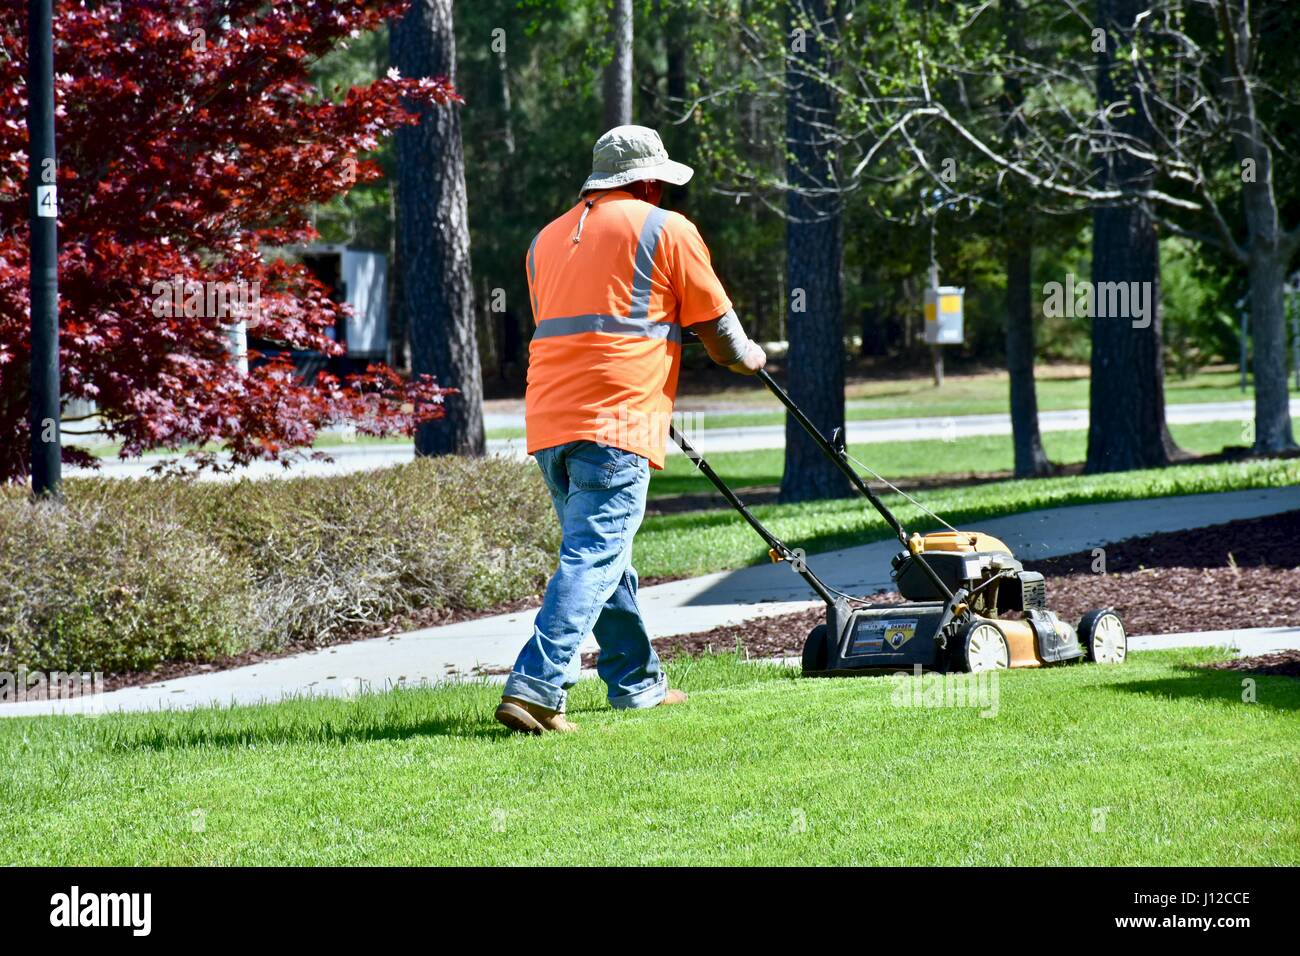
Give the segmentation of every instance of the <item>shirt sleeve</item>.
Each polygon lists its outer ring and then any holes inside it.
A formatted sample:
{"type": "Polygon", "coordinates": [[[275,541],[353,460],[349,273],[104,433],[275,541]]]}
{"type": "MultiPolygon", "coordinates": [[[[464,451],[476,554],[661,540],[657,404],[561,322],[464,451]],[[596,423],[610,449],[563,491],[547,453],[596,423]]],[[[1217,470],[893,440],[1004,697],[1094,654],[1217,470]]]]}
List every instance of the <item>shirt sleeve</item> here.
{"type": "Polygon", "coordinates": [[[669,277],[678,303],[680,324],[685,327],[701,322],[717,319],[732,309],[733,305],[712,267],[710,253],[694,224],[680,214],[672,214],[667,225],[669,277]]]}
{"type": "Polygon", "coordinates": [[[733,309],[719,319],[697,323],[692,327],[712,361],[723,366],[730,366],[744,360],[750,342],[733,309]]]}

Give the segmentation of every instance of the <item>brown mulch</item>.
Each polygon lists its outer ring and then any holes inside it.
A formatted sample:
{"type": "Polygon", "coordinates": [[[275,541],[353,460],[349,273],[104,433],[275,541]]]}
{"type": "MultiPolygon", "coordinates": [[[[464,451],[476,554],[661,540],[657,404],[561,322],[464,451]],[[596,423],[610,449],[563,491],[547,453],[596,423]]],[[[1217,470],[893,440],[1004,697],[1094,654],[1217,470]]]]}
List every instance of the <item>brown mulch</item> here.
{"type": "Polygon", "coordinates": [[[1157,534],[1112,544],[1105,549],[1105,574],[1093,573],[1094,554],[1090,551],[1034,563],[1031,567],[1045,574],[1049,605],[1067,620],[1075,620],[1090,608],[1109,606],[1118,611],[1130,633],[1159,634],[1247,627],[1282,626],[1300,623],[1300,511],[1232,522],[1201,529],[1157,534]]]}
{"type": "Polygon", "coordinates": [[[1261,655],[1205,664],[1206,669],[1233,671],[1264,676],[1283,676],[1300,679],[1300,650],[1284,650],[1261,655]]]}
{"type": "MultiPolygon", "coordinates": [[[[1300,624],[1300,511],[1260,518],[1235,521],[1206,528],[1156,534],[1111,544],[1105,550],[1105,575],[1092,570],[1096,557],[1091,550],[1026,564],[1046,577],[1048,606],[1068,622],[1075,623],[1089,610],[1109,606],[1117,611],[1131,634],[1158,634],[1300,624]]],[[[826,617],[823,607],[760,619],[655,641],[662,658],[741,649],[752,658],[799,655],[807,633],[826,617]]],[[[901,601],[896,591],[870,596],[878,602],[901,601]]],[[[584,666],[594,666],[594,655],[585,655],[584,666]]]]}
{"type": "MultiPolygon", "coordinates": [[[[1216,568],[1269,566],[1294,570],[1300,567],[1300,510],[1265,517],[1237,520],[1204,528],[1161,533],[1121,541],[1106,547],[1107,570],[1111,572],[1157,567],[1216,568]]],[[[1090,572],[1093,559],[1090,550],[1078,554],[1048,559],[1034,564],[1034,569],[1056,573],[1080,571],[1090,572]]]]}

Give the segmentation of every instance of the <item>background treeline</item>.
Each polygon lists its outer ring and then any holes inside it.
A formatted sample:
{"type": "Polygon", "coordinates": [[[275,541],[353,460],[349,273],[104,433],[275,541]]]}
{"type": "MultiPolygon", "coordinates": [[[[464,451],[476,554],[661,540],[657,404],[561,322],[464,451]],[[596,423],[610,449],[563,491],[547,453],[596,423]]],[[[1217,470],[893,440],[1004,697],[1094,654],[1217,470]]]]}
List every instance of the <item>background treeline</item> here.
{"type": "MultiPolygon", "coordinates": [[[[466,101],[462,116],[473,269],[485,390],[489,396],[520,393],[531,326],[522,266],[523,253],[538,228],[575,200],[602,112],[601,72],[610,59],[607,4],[601,0],[479,0],[456,4],[457,87],[466,101]]],[[[666,203],[697,220],[713,252],[716,266],[754,337],[771,342],[787,338],[785,221],[777,201],[758,182],[740,188],[738,172],[764,168],[778,176],[784,159],[784,106],[755,66],[753,25],[775,5],[655,0],[634,4],[634,121],[659,129],[671,153],[697,166],[697,177],[688,187],[670,190],[666,203]]],[[[934,205],[920,173],[843,193],[843,315],[850,348],[865,358],[887,358],[919,367],[929,360],[921,335],[921,297],[930,256],[930,228],[924,213],[934,205]]],[[[1187,238],[1161,238],[1161,274],[1166,358],[1171,374],[1188,374],[1204,364],[1237,358],[1238,303],[1246,290],[1244,269],[1225,256],[1207,255],[1187,238]]],[[[1000,242],[1005,230],[996,217],[944,206],[937,216],[934,251],[944,281],[966,286],[966,346],[955,355],[989,366],[1005,361],[1005,258],[1000,242]]],[[[376,157],[390,175],[316,212],[324,239],[392,253],[392,144],[387,139],[376,157]]],[[[1031,289],[1071,274],[1089,277],[1091,220],[1064,212],[1035,229],[1031,289]]],[[[318,69],[324,90],[366,81],[390,68],[387,28],[332,54],[318,69]]],[[[1087,318],[1036,316],[1038,360],[1087,362],[1091,346],[1087,318]]],[[[393,318],[397,343],[404,338],[399,308],[393,318]]],[[[913,4],[919,17],[927,4],[913,4]]]]}

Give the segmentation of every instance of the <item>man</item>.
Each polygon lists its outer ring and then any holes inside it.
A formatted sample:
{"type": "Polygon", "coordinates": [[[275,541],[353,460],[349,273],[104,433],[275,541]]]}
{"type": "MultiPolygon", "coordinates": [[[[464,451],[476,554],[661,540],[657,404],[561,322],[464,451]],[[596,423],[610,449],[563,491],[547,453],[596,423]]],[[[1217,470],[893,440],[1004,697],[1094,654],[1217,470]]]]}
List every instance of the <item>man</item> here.
{"type": "Polygon", "coordinates": [[[496,718],[511,729],[532,733],[576,730],[564,715],[567,689],[576,682],[581,667],[578,647],[593,632],[600,648],[597,667],[614,708],[635,709],[684,702],[686,695],[669,687],[636,602],[637,576],[631,565],[631,541],[643,518],[650,470],[662,468],[679,369],[683,328],[696,333],[715,362],[749,375],[765,365],[764,351],[746,337],[711,265],[709,252],[694,225],[680,214],[659,209],[664,183],[686,184],[694,170],[670,159],[656,131],[640,126],[621,126],[601,135],[593,151],[593,171],[581,188],[579,203],[541,230],[528,250],[526,266],[536,330],[530,344],[526,408],[527,448],[540,465],[562,527],[560,559],[534,623],[533,633],[512,668],[496,718]]]}

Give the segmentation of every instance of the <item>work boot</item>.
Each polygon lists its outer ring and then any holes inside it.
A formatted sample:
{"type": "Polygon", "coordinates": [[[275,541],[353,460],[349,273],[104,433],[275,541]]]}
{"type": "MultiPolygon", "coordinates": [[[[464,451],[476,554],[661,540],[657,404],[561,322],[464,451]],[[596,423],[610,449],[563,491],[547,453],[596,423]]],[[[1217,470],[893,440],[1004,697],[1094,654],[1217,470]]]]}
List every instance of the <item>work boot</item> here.
{"type": "Polygon", "coordinates": [[[689,696],[682,690],[673,688],[667,691],[664,698],[656,706],[672,705],[686,702],[689,696]]]}
{"type": "Polygon", "coordinates": [[[504,696],[495,713],[495,719],[510,729],[523,733],[540,734],[549,731],[567,732],[576,731],[579,727],[567,720],[562,712],[550,710],[519,698],[504,696]]]}

